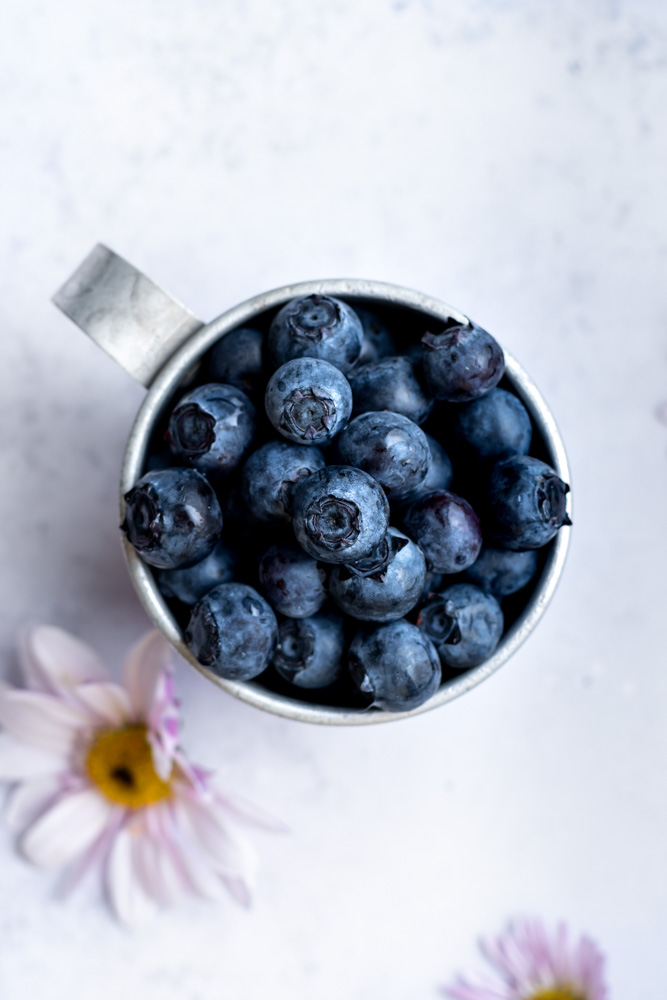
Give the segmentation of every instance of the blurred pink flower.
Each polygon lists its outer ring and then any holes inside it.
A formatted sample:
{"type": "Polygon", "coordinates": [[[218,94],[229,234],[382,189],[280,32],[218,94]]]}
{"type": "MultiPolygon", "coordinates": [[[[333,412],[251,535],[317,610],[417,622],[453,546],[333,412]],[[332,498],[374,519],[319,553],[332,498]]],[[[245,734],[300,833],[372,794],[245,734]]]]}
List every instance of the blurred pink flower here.
{"type": "Polygon", "coordinates": [[[495,970],[494,981],[485,984],[473,985],[462,980],[445,988],[444,994],[456,1000],[607,1000],[608,994],[604,978],[604,956],[592,940],[584,936],[574,943],[569,941],[567,927],[562,923],[552,935],[539,920],[526,920],[512,925],[496,940],[482,942],[482,951],[495,970]]]}
{"type": "Polygon", "coordinates": [[[216,900],[227,890],[243,905],[249,905],[256,867],[256,853],[238,829],[240,823],[278,830],[285,828],[249,804],[218,789],[211,773],[190,763],[179,747],[179,709],[174,694],[169,645],[156,630],[147,634],[126,656],[123,685],[112,682],[94,650],[59,628],[40,626],[27,631],[21,645],[21,662],[26,688],[15,688],[0,682],[0,780],[18,782],[7,799],[6,822],[20,834],[19,847],[28,860],[44,868],[67,867],[64,889],[70,890],[91,866],[102,866],[109,901],[118,917],[126,923],[140,922],[159,905],[171,905],[188,893],[216,900]]]}

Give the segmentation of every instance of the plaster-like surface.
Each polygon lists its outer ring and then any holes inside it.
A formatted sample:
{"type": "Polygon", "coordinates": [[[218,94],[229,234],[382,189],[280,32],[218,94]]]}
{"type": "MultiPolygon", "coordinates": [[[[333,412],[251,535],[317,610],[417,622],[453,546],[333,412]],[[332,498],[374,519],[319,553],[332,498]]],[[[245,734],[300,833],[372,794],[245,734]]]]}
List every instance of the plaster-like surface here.
{"type": "Polygon", "coordinates": [[[291,824],[289,837],[257,836],[263,864],[255,909],[189,903],[133,936],[113,925],[91,889],[64,906],[51,899],[51,879],[20,861],[4,828],[0,834],[0,992],[1,1000],[115,1000],[124,995],[152,1000],[428,1000],[457,969],[474,962],[474,939],[516,914],[533,913],[589,931],[608,953],[613,998],[663,1000],[667,899],[665,578],[667,463],[667,365],[667,126],[667,9],[656,0],[373,2],[119,0],[116,4],[7,0],[0,43],[0,258],[2,491],[0,642],[3,673],[12,674],[16,628],[27,619],[61,623],[97,645],[114,665],[147,624],[122,564],[117,534],[117,479],[125,438],[144,391],[59,314],[48,299],[98,239],[127,256],[205,320],[266,287],[323,276],[373,277],[418,288],[458,305],[494,333],[533,375],[559,419],[572,463],[576,524],[563,584],[537,633],[496,677],[451,706],[396,725],[345,730],[317,729],[270,717],[231,700],[183,665],[178,672],[189,752],[291,824]]]}

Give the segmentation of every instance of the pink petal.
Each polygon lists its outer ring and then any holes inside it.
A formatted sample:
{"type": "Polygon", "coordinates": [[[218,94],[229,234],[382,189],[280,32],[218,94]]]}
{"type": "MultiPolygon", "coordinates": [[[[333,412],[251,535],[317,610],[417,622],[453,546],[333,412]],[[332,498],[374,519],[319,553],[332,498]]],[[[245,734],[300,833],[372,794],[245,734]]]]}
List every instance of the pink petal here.
{"type": "Polygon", "coordinates": [[[150,918],[155,913],[155,905],[145,891],[136,871],[133,846],[134,838],[142,834],[132,834],[127,827],[123,827],[116,836],[110,851],[106,871],[106,884],[110,902],[118,918],[125,923],[136,926],[150,918]]]}
{"type": "Polygon", "coordinates": [[[65,703],[52,696],[39,692],[14,689],[6,685],[0,685],[0,722],[11,735],[43,751],[53,753],[61,757],[71,753],[78,738],[84,730],[91,726],[93,718],[86,710],[65,703]]]}
{"type": "Polygon", "coordinates": [[[94,790],[86,788],[68,794],[61,799],[28,829],[21,842],[21,848],[28,860],[41,867],[56,867],[73,861],[81,852],[85,851],[102,832],[112,816],[113,806],[94,790]]]}
{"type": "Polygon", "coordinates": [[[234,877],[224,876],[221,879],[232,896],[239,904],[245,908],[250,908],[252,901],[252,891],[246,880],[239,876],[234,877]]]}
{"type": "Polygon", "coordinates": [[[102,832],[87,850],[83,852],[75,862],[67,868],[57,887],[57,895],[59,899],[65,899],[72,893],[94,866],[102,866],[108,854],[114,839],[123,822],[126,811],[119,807],[113,811],[112,815],[102,832]]]}
{"type": "Polygon", "coordinates": [[[60,693],[69,692],[74,685],[89,681],[101,681],[107,679],[107,673],[103,663],[95,651],[80,640],[60,628],[48,626],[37,626],[25,630],[20,638],[19,645],[24,675],[29,686],[51,693],[60,693]]]}
{"type": "Polygon", "coordinates": [[[130,697],[136,720],[147,720],[153,706],[162,676],[171,669],[171,647],[156,629],[145,635],[129,652],[124,665],[124,681],[130,697]]]}
{"type": "Polygon", "coordinates": [[[130,701],[127,691],[119,685],[111,682],[97,683],[93,682],[79,685],[75,689],[75,698],[82,703],[102,721],[116,728],[125,725],[132,718],[132,710],[130,701]]]}
{"type": "Polygon", "coordinates": [[[62,793],[64,788],[62,775],[56,774],[31,779],[22,783],[11,792],[7,800],[5,811],[5,819],[10,829],[18,832],[24,829],[32,823],[48,809],[62,793]]]}
{"type": "Polygon", "coordinates": [[[41,752],[25,743],[19,741],[6,733],[0,733],[0,780],[13,781],[49,774],[64,768],[66,758],[41,752]]]}

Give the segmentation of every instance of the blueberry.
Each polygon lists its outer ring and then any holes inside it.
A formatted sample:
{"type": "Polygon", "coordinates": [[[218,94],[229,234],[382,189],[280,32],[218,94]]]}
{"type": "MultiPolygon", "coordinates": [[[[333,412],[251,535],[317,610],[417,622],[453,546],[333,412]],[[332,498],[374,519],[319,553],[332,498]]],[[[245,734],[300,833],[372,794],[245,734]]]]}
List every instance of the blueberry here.
{"type": "Polygon", "coordinates": [[[476,399],[496,386],[504,372],[504,356],[502,350],[493,337],[480,327],[473,323],[466,325],[451,325],[439,334],[426,333],[422,339],[423,355],[423,368],[428,386],[434,398],[453,402],[464,402],[476,399]]]}
{"type": "Polygon", "coordinates": [[[280,310],[271,323],[268,339],[268,345],[272,361],[276,367],[296,358],[317,358],[331,363],[343,372],[348,372],[360,357],[363,339],[363,331],[361,323],[354,311],[345,303],[333,297],[317,294],[291,300],[280,310]]]}
{"type": "Polygon", "coordinates": [[[451,485],[453,477],[452,463],[444,448],[431,435],[425,434],[430,454],[429,470],[423,483],[407,497],[406,501],[411,503],[429,493],[439,490],[448,490],[451,485]]]}
{"type": "MultiPolygon", "coordinates": [[[[382,358],[395,354],[395,347],[390,331],[383,322],[376,314],[355,304],[355,311],[362,325],[363,333],[363,340],[361,352],[357,364],[362,365],[380,360],[382,358]]],[[[374,410],[378,407],[370,407],[374,410]]]]}
{"type": "Polygon", "coordinates": [[[516,455],[528,454],[532,435],[532,424],[526,408],[516,396],[502,389],[494,388],[480,398],[455,408],[453,420],[453,434],[458,447],[482,461],[496,461],[516,455]]]}
{"type": "Polygon", "coordinates": [[[233,386],[211,383],[194,389],[183,397],[172,413],[169,422],[167,436],[173,453],[209,476],[218,476],[229,473],[239,465],[251,443],[256,428],[256,411],[254,405],[244,393],[233,386]]]}
{"type": "Polygon", "coordinates": [[[429,471],[430,461],[430,451],[425,434],[415,423],[403,415],[387,411],[364,413],[353,419],[337,440],[338,455],[342,463],[360,468],[379,482],[390,500],[399,502],[407,497],[422,485],[429,471]]]}
{"type": "Polygon", "coordinates": [[[479,519],[469,503],[464,499],[446,490],[439,490],[426,495],[418,500],[409,508],[404,520],[405,531],[421,548],[427,560],[429,568],[441,573],[456,573],[465,569],[475,561],[481,548],[482,536],[479,519]]]}
{"type": "Polygon", "coordinates": [[[264,376],[263,353],[264,336],[258,331],[248,328],[240,328],[231,331],[221,338],[212,349],[209,355],[207,373],[209,381],[226,383],[235,387],[250,395],[257,392],[263,386],[264,376]]]}
{"type": "Polygon", "coordinates": [[[254,516],[264,522],[290,521],[291,513],[291,500],[294,487],[299,480],[326,466],[320,449],[281,441],[272,441],[257,449],[247,460],[242,470],[241,485],[243,499],[254,516]]]}
{"type": "Polygon", "coordinates": [[[294,491],[292,507],[292,523],[297,540],[313,558],[330,563],[353,562],[370,554],[384,536],[389,525],[389,505],[383,490],[374,479],[361,470],[345,466],[330,466],[315,473],[298,483],[294,491]]]}
{"type": "Polygon", "coordinates": [[[317,613],[325,602],[327,594],[324,585],[327,573],[300,547],[292,542],[271,546],[261,557],[259,565],[259,578],[263,593],[276,612],[291,618],[304,618],[317,613]]]}
{"type": "Polygon", "coordinates": [[[404,617],[418,602],[424,587],[426,568],[424,557],[417,545],[396,529],[390,527],[384,538],[369,556],[355,563],[332,567],[329,579],[329,591],[341,610],[353,617],[362,620],[384,622],[404,617]]]}
{"type": "Polygon", "coordinates": [[[343,429],[350,417],[352,406],[352,394],[347,378],[335,367],[326,361],[309,358],[305,358],[286,362],[274,373],[267,385],[265,397],[266,412],[275,429],[284,437],[295,443],[313,445],[325,443],[343,429]]]}
{"type": "Polygon", "coordinates": [[[218,501],[212,487],[202,475],[194,470],[174,468],[147,472],[125,496],[125,517],[121,527],[130,542],[144,561],[155,567],[168,569],[183,568],[194,565],[211,553],[219,539],[222,526],[222,515],[218,501]]]}
{"type": "Polygon", "coordinates": [[[170,598],[175,598],[187,605],[194,605],[210,590],[216,586],[233,580],[239,559],[237,551],[220,542],[207,557],[190,567],[182,569],[162,570],[157,573],[158,586],[163,595],[170,598]]]}
{"type": "Polygon", "coordinates": [[[441,593],[431,597],[420,611],[417,625],[435,646],[443,665],[456,670],[464,670],[478,665],[488,659],[496,648],[503,632],[503,616],[498,600],[471,584],[463,583],[450,586],[441,593]]]}
{"type": "Polygon", "coordinates": [[[525,587],[536,574],[538,561],[536,550],[516,551],[505,549],[498,549],[484,546],[475,562],[466,570],[465,578],[484,591],[499,598],[515,593],[525,587]]]}
{"type": "Polygon", "coordinates": [[[373,705],[390,712],[409,711],[418,707],[428,700],[437,690],[441,681],[441,667],[437,652],[430,640],[415,626],[402,619],[380,626],[371,632],[361,631],[353,639],[348,652],[348,665],[353,682],[360,691],[371,699],[373,705]]]}
{"type": "Polygon", "coordinates": [[[556,534],[561,526],[572,524],[566,512],[566,496],[570,487],[562,481],[551,467],[538,459],[528,456],[515,456],[495,464],[490,475],[487,496],[487,509],[484,521],[485,532],[491,542],[499,547],[517,550],[535,549],[547,544],[556,534]]]}
{"type": "Polygon", "coordinates": [[[406,356],[393,356],[358,367],[348,376],[353,395],[353,411],[357,413],[386,410],[399,413],[420,424],[427,418],[433,406],[433,400],[425,394],[417,378],[413,363],[406,356]]]}
{"type": "Polygon", "coordinates": [[[278,673],[286,680],[302,689],[317,689],[329,686],[337,680],[341,672],[344,643],[343,621],[339,616],[324,615],[298,619],[287,619],[281,623],[273,664],[278,673]]]}
{"type": "Polygon", "coordinates": [[[256,677],[266,669],[272,659],[277,639],[278,628],[276,618],[270,606],[252,587],[238,583],[225,583],[211,590],[194,607],[185,632],[186,643],[198,662],[223,678],[233,680],[246,680],[256,677]]]}

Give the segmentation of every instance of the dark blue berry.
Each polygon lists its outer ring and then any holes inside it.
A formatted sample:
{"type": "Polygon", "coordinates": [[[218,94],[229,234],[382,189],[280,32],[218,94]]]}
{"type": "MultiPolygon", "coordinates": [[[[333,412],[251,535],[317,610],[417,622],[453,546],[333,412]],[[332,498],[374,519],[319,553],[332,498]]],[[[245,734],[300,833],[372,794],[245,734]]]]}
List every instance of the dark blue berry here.
{"type": "Polygon", "coordinates": [[[348,381],[340,371],[327,361],[310,358],[304,358],[287,362],[276,371],[268,382],[265,397],[265,406],[268,417],[275,429],[284,437],[298,444],[316,445],[326,443],[345,427],[351,414],[352,394],[348,381]]]}
{"type": "Polygon", "coordinates": [[[267,602],[252,587],[238,583],[225,583],[211,590],[194,607],[185,632],[186,643],[198,662],[223,678],[233,680],[246,680],[256,677],[266,669],[272,659],[277,639],[278,628],[275,614],[267,602]]]}
{"type": "Polygon", "coordinates": [[[416,376],[414,364],[406,356],[394,356],[358,367],[348,376],[353,395],[353,411],[357,413],[386,410],[402,414],[420,425],[427,417],[433,406],[433,399],[426,395],[416,376]]]}
{"type": "Polygon", "coordinates": [[[561,526],[571,524],[566,509],[566,495],[570,487],[562,481],[551,467],[538,459],[528,456],[515,456],[495,464],[490,475],[487,496],[487,509],[484,521],[485,532],[491,542],[499,547],[517,550],[535,549],[547,544],[556,534],[561,526]]]}
{"type": "Polygon", "coordinates": [[[276,612],[291,618],[304,618],[317,613],[325,602],[327,594],[325,588],[326,572],[300,547],[292,542],[271,546],[261,557],[259,565],[259,578],[263,593],[276,612]]]}
{"type": "Polygon", "coordinates": [[[353,419],[337,440],[338,455],[342,463],[362,469],[379,482],[390,500],[399,502],[409,496],[424,483],[430,467],[430,451],[425,434],[415,423],[402,415],[388,411],[364,413],[353,419]]]}
{"type": "Polygon", "coordinates": [[[243,499],[254,516],[264,522],[289,521],[291,516],[291,500],[294,487],[300,480],[325,466],[325,460],[318,448],[294,444],[282,441],[271,441],[258,449],[249,457],[243,468],[241,482],[243,499]]]}
{"type": "Polygon", "coordinates": [[[241,391],[233,386],[211,383],[194,389],[183,397],[172,413],[169,422],[167,436],[173,453],[209,476],[219,476],[227,474],[239,465],[251,444],[256,425],[256,410],[249,398],[241,391]]]}
{"type": "Polygon", "coordinates": [[[530,417],[524,405],[515,395],[502,389],[494,388],[482,397],[455,408],[453,419],[453,433],[458,449],[482,461],[497,461],[516,455],[528,454],[533,430],[530,417]]]}
{"type": "Polygon", "coordinates": [[[429,568],[441,573],[457,573],[472,565],[479,554],[482,542],[480,522],[475,512],[466,500],[446,490],[440,490],[426,495],[412,504],[405,517],[404,524],[405,531],[419,545],[427,560],[429,568]]]}
{"type": "Polygon", "coordinates": [[[302,689],[317,689],[329,686],[337,680],[341,673],[344,644],[343,620],[338,616],[324,615],[298,619],[287,619],[281,623],[273,664],[275,668],[284,679],[302,689]]]}
{"type": "Polygon", "coordinates": [[[496,648],[503,632],[503,616],[498,600],[471,584],[463,583],[450,586],[440,594],[433,595],[420,610],[417,625],[435,646],[443,665],[456,670],[464,670],[479,665],[489,658],[496,648]]]}
{"type": "Polygon", "coordinates": [[[330,466],[301,481],[294,490],[292,508],[292,524],[298,542],[313,558],[330,563],[352,562],[369,555],[382,539],[389,525],[389,505],[383,490],[374,479],[361,470],[345,466],[330,466]]]}
{"type": "Polygon", "coordinates": [[[437,399],[453,402],[464,402],[474,400],[495,387],[504,373],[504,355],[497,341],[482,328],[474,324],[449,326],[440,334],[426,333],[422,339],[423,355],[423,369],[430,392],[437,399]]]}
{"type": "Polygon", "coordinates": [[[387,533],[371,555],[353,564],[332,567],[329,578],[329,591],[341,610],[353,617],[362,620],[384,622],[404,617],[418,602],[423,590],[426,573],[425,558],[417,545],[396,529],[389,527],[387,533]]]}
{"type": "Polygon", "coordinates": [[[160,570],[157,575],[159,589],[167,597],[177,599],[186,605],[194,605],[209,591],[220,584],[233,581],[239,559],[238,552],[219,542],[211,553],[204,559],[192,566],[184,569],[160,570]]]}
{"type": "Polygon", "coordinates": [[[358,360],[358,365],[364,365],[394,354],[396,349],[389,329],[375,313],[355,305],[354,310],[362,324],[363,334],[362,350],[358,360]]]}
{"type": "Polygon", "coordinates": [[[519,551],[483,547],[476,561],[466,570],[465,578],[485,592],[501,598],[517,592],[527,585],[537,572],[538,559],[536,550],[519,551]]]}
{"type": "Polygon", "coordinates": [[[125,496],[125,516],[121,528],[142,559],[154,567],[171,569],[191,566],[208,556],[217,544],[222,526],[222,515],[216,495],[207,480],[195,470],[174,468],[147,472],[125,496]]]}
{"type": "Polygon", "coordinates": [[[239,389],[251,396],[259,390],[265,381],[263,359],[264,336],[259,331],[248,328],[240,328],[231,331],[221,338],[210,352],[207,367],[207,376],[209,381],[226,383],[239,389]]]}
{"type": "Polygon", "coordinates": [[[281,309],[272,321],[268,338],[268,345],[272,361],[276,367],[296,358],[317,358],[331,363],[343,372],[348,372],[360,357],[363,339],[363,331],[361,323],[354,311],[345,303],[333,297],[322,295],[312,295],[292,300],[281,309]]]}
{"type": "Polygon", "coordinates": [[[451,485],[453,477],[452,462],[442,446],[431,436],[427,434],[426,438],[430,453],[430,459],[429,470],[423,484],[407,497],[405,502],[411,503],[431,492],[439,490],[448,490],[451,485]]]}
{"type": "Polygon", "coordinates": [[[381,626],[371,632],[361,631],[353,639],[348,652],[348,663],[351,676],[356,687],[371,700],[373,705],[390,712],[400,712],[414,710],[428,700],[437,690],[441,681],[441,667],[438,655],[431,641],[415,626],[402,619],[381,626]]]}

